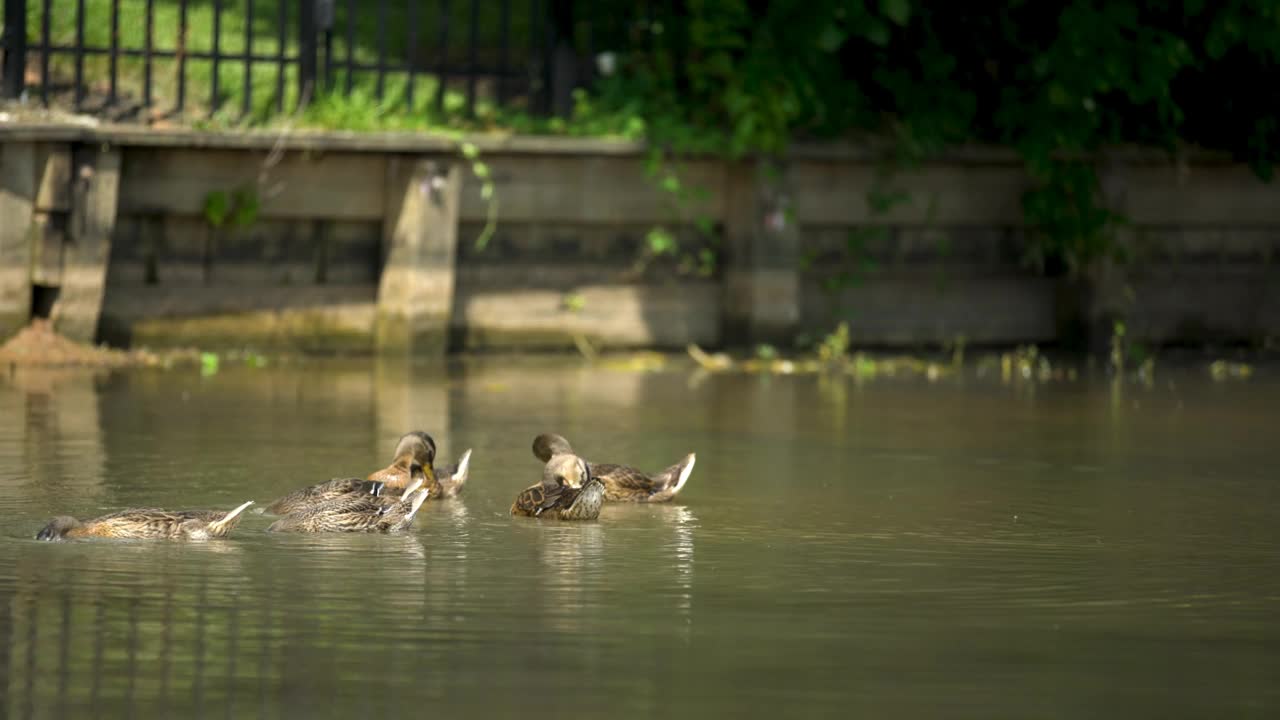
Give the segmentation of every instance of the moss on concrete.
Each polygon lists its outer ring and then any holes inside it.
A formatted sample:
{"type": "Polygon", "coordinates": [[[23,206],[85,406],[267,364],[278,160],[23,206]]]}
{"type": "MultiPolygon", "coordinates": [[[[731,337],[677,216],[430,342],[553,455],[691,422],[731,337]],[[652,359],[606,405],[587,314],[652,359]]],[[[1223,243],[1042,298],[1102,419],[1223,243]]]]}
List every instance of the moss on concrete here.
{"type": "Polygon", "coordinates": [[[182,318],[148,319],[133,323],[130,328],[131,343],[153,347],[198,347],[202,350],[252,348],[262,350],[317,353],[366,354],[373,352],[373,334],[356,323],[338,320],[332,312],[317,310],[290,310],[274,312],[253,312],[182,318]]]}
{"type": "MultiPolygon", "coordinates": [[[[478,327],[471,327],[460,330],[459,334],[461,346],[470,351],[570,350],[577,350],[578,346],[573,333],[562,330],[546,329],[501,329],[478,327]]],[[[600,348],[609,346],[595,337],[583,336],[593,347],[600,348]]]]}

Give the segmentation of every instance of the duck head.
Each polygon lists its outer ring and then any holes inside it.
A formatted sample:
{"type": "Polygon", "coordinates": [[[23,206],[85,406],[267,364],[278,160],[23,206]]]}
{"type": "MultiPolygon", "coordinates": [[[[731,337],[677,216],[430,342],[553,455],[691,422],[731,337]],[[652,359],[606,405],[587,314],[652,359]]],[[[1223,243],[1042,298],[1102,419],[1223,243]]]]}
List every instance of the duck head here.
{"type": "Polygon", "coordinates": [[[412,482],[415,465],[424,476],[424,482],[433,494],[438,495],[440,491],[433,464],[436,456],[436,445],[432,437],[423,431],[413,431],[402,436],[398,442],[394,453],[395,463],[409,463],[411,473],[410,482],[412,482]]]}
{"type": "Polygon", "coordinates": [[[543,485],[549,487],[563,486],[573,488],[581,488],[592,479],[586,462],[577,456],[570,454],[558,454],[551,457],[544,468],[543,485]]]}
{"type": "Polygon", "coordinates": [[[81,523],[75,518],[68,516],[60,516],[54,518],[43,528],[36,535],[36,540],[51,541],[62,540],[68,532],[81,526],[81,523]]]}
{"type": "Polygon", "coordinates": [[[532,449],[535,456],[544,463],[550,461],[554,455],[572,455],[573,451],[567,439],[559,435],[547,433],[541,434],[534,439],[532,449]]]}

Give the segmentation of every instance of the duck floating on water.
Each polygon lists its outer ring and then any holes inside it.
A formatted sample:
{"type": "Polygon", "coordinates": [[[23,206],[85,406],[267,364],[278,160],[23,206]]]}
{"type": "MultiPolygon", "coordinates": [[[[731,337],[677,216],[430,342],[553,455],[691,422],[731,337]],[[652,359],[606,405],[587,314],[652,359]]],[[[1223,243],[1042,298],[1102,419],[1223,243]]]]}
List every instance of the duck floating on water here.
{"type": "Polygon", "coordinates": [[[408,529],[417,512],[430,495],[430,490],[425,484],[423,468],[415,463],[411,470],[416,479],[398,496],[351,493],[296,511],[276,521],[266,529],[270,532],[308,532],[393,533],[408,529]]]}
{"type": "MultiPolygon", "coordinates": [[[[671,500],[682,488],[687,481],[695,465],[697,455],[690,453],[679,462],[652,476],[632,467],[616,464],[588,463],[590,474],[604,484],[605,500],[612,502],[665,502],[671,500]]],[[[568,441],[564,437],[554,434],[542,434],[535,438],[532,449],[535,456],[547,463],[554,455],[572,455],[574,451],[568,441]]]]}
{"type": "Polygon", "coordinates": [[[425,473],[428,498],[453,498],[460,493],[468,478],[471,450],[466,451],[457,464],[445,467],[438,473],[433,464],[436,456],[435,441],[425,432],[415,431],[403,435],[398,442],[390,465],[372,473],[364,479],[355,478],[335,479],[300,489],[274,501],[264,509],[269,514],[286,515],[310,508],[347,495],[381,495],[387,491],[400,492],[411,483],[411,466],[416,463],[425,473]]]}
{"type": "Polygon", "coordinates": [[[593,476],[587,463],[580,458],[571,454],[556,454],[549,457],[544,469],[542,481],[522,491],[517,497],[511,508],[512,515],[565,520],[597,520],[605,495],[605,487],[601,481],[593,476]]]}
{"type": "Polygon", "coordinates": [[[171,511],[156,509],[128,509],[83,522],[68,516],[54,517],[36,536],[37,540],[55,541],[70,538],[90,538],[201,540],[225,537],[238,524],[242,514],[254,501],[248,501],[229,512],[205,510],[171,511]]]}

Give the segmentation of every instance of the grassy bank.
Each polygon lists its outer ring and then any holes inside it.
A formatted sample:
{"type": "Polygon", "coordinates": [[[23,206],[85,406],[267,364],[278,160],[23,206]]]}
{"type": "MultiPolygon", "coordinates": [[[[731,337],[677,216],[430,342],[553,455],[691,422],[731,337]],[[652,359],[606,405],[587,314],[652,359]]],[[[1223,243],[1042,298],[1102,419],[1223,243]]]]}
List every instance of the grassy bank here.
{"type": "MultiPolygon", "coordinates": [[[[287,120],[297,126],[358,131],[490,131],[640,136],[644,125],[633,118],[603,115],[582,96],[573,122],[542,118],[525,111],[524,97],[510,96],[506,107],[497,107],[494,82],[481,80],[474,117],[465,112],[465,85],[461,78],[446,82],[442,111],[434,103],[441,80],[431,73],[415,74],[411,89],[406,74],[387,74],[379,100],[377,72],[355,71],[349,81],[343,65],[351,50],[358,63],[374,65],[384,44],[388,64],[402,64],[407,54],[409,16],[403,4],[358,0],[349,44],[346,2],[339,2],[332,45],[334,93],[321,89],[302,113],[291,116],[299,101],[297,67],[289,64],[282,74],[273,62],[251,61],[247,77],[243,60],[221,60],[217,70],[217,102],[213,103],[214,67],[211,60],[190,59],[186,62],[183,113],[176,113],[180,85],[178,60],[161,58],[152,63],[152,108],[142,109],[146,66],[142,58],[120,57],[117,61],[117,102],[108,106],[110,60],[105,54],[84,57],[85,111],[117,119],[140,119],[205,127],[272,126],[287,120]],[[251,105],[247,116],[242,109],[245,86],[250,88],[251,105]]],[[[217,24],[218,51],[231,55],[244,54],[249,32],[254,56],[298,55],[296,2],[224,0],[217,24]]],[[[470,3],[449,4],[446,52],[438,55],[441,26],[438,5],[420,6],[413,18],[419,67],[433,66],[441,59],[456,67],[466,66],[472,19],[470,3]]],[[[476,31],[477,62],[484,67],[498,67],[504,31],[497,2],[481,6],[476,31]]],[[[506,31],[509,68],[523,67],[532,40],[532,3],[511,2],[506,31]]],[[[212,2],[191,1],[185,14],[187,52],[211,52],[214,47],[215,14],[212,2]]],[[[154,0],[153,48],[171,52],[179,49],[183,20],[177,0],[154,0]]],[[[146,0],[121,0],[117,19],[119,48],[142,49],[146,41],[146,0]]],[[[51,102],[69,108],[74,96],[75,59],[68,53],[55,53],[49,57],[51,102]]],[[[54,46],[74,45],[78,32],[77,0],[52,0],[49,21],[50,40],[54,46]]],[[[91,47],[109,48],[113,24],[111,2],[85,2],[84,43],[91,47]]],[[[33,45],[42,42],[42,1],[29,0],[27,36],[33,45]]],[[[33,52],[28,61],[28,86],[35,95],[40,81],[40,58],[33,52]]]]}

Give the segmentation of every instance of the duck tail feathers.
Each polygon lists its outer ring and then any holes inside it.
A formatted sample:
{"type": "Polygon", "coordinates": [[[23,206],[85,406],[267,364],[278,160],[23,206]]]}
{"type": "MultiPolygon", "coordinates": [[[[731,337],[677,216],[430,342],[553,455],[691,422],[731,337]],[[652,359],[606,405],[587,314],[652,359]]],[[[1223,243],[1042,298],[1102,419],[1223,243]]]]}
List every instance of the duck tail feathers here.
{"type": "Polygon", "coordinates": [[[429,492],[425,490],[420,490],[417,495],[413,498],[411,506],[409,511],[406,515],[405,520],[406,524],[410,523],[429,495],[429,492]]]}
{"type": "Polygon", "coordinates": [[[210,528],[215,530],[232,527],[237,522],[240,515],[249,507],[255,503],[251,500],[242,504],[229,512],[221,519],[210,523],[210,528]]]}
{"type": "Polygon", "coordinates": [[[696,461],[696,453],[690,453],[678,463],[659,473],[659,478],[664,481],[664,487],[655,492],[650,501],[663,501],[671,499],[680,491],[688,480],[694,468],[696,461]]]}
{"type": "Polygon", "coordinates": [[[454,483],[460,485],[466,482],[469,475],[469,464],[472,453],[472,449],[467,449],[459,459],[456,468],[451,474],[451,478],[454,483]]]}

